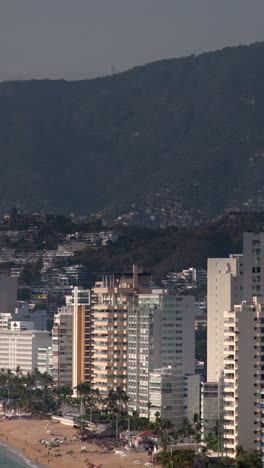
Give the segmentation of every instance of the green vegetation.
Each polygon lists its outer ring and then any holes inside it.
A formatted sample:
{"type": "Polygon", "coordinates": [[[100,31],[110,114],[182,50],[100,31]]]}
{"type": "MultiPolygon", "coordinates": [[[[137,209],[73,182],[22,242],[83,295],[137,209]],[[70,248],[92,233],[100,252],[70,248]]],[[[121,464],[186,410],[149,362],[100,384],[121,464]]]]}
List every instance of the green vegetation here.
{"type": "Polygon", "coordinates": [[[263,206],[263,170],[264,124],[263,115],[264,93],[264,43],[243,46],[177,59],[159,61],[108,77],[75,82],[43,80],[0,83],[0,175],[1,199],[13,203],[18,199],[27,207],[36,208],[43,204],[58,211],[78,210],[84,212],[105,207],[121,207],[127,211],[128,203],[134,203],[140,207],[140,203],[154,194],[161,193],[184,202],[185,208],[200,217],[199,210],[207,214],[208,218],[251,199],[255,205],[263,206]]]}
{"type": "Polygon", "coordinates": [[[15,373],[8,371],[0,370],[0,398],[5,401],[5,407],[7,410],[11,409],[15,411],[20,411],[37,416],[41,415],[43,416],[57,408],[57,403],[53,394],[53,386],[52,377],[46,373],[41,373],[37,370],[31,373],[23,374],[18,366],[15,373]]]}
{"type": "Polygon", "coordinates": [[[165,450],[161,452],[155,457],[156,463],[162,465],[162,468],[171,468],[175,467],[188,468],[212,468],[210,467],[218,468],[261,468],[262,466],[261,456],[254,452],[247,452],[243,451],[242,453],[238,454],[235,460],[227,457],[223,457],[217,460],[211,459],[204,455],[196,455],[194,450],[186,449],[177,449],[170,452],[165,450]]]}
{"type": "MultiPolygon", "coordinates": [[[[204,454],[208,448],[204,447],[203,454],[197,456],[194,450],[178,448],[174,451],[170,446],[178,441],[188,443],[191,439],[199,443],[201,439],[201,425],[198,415],[194,414],[192,423],[186,418],[184,418],[181,430],[175,431],[170,420],[161,418],[157,412],[155,422],[151,422],[146,418],[140,418],[136,411],[132,415],[128,415],[127,410],[128,395],[121,387],[109,391],[107,398],[102,398],[98,389],[94,389],[87,383],[82,383],[77,386],[78,396],[73,398],[71,388],[66,386],[55,387],[51,376],[46,373],[41,373],[37,370],[31,373],[23,374],[18,366],[15,372],[8,370],[0,369],[0,397],[3,401],[6,410],[12,410],[30,415],[34,417],[45,417],[53,413],[59,413],[63,407],[69,412],[80,413],[79,422],[81,435],[89,422],[111,424],[116,433],[127,429],[140,431],[148,429],[160,437],[162,450],[156,456],[156,463],[164,468],[179,467],[184,468],[210,468],[211,466],[237,468],[262,468],[261,457],[257,453],[244,451],[242,447],[238,447],[236,461],[224,457],[215,464],[204,454]]],[[[209,448],[210,440],[207,445],[209,448]]]]}
{"type": "MultiPolygon", "coordinates": [[[[93,273],[131,271],[131,265],[135,263],[142,266],[153,275],[154,281],[158,282],[165,277],[168,272],[181,270],[193,266],[199,268],[207,268],[207,257],[225,257],[232,253],[242,253],[242,232],[263,230],[264,220],[264,213],[237,213],[226,215],[211,223],[198,226],[180,228],[170,227],[166,229],[159,229],[153,230],[145,228],[119,226],[118,230],[124,234],[118,242],[100,249],[89,249],[72,258],[70,262],[84,264],[90,269],[90,286],[94,283],[95,277],[93,273]]],[[[199,297],[201,297],[201,290],[199,290],[199,297]]]]}
{"type": "Polygon", "coordinates": [[[41,276],[41,269],[43,265],[42,258],[40,257],[34,264],[30,264],[28,263],[23,269],[19,279],[19,283],[23,285],[28,285],[37,284],[40,282],[41,276]]]}

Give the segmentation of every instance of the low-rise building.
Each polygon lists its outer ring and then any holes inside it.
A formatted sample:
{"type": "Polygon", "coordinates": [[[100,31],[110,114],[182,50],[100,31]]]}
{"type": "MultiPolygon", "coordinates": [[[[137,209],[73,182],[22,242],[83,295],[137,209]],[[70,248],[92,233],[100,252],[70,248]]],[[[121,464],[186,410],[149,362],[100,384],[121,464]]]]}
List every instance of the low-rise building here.
{"type": "MultiPolygon", "coordinates": [[[[9,369],[15,371],[18,366],[23,373],[32,372],[40,365],[40,357],[39,350],[44,348],[48,349],[51,345],[51,337],[49,332],[45,331],[26,329],[24,323],[20,326],[19,322],[14,322],[12,329],[0,329],[0,368],[7,370],[9,369]]],[[[43,366],[43,359],[41,363],[41,369],[43,366]]]]}

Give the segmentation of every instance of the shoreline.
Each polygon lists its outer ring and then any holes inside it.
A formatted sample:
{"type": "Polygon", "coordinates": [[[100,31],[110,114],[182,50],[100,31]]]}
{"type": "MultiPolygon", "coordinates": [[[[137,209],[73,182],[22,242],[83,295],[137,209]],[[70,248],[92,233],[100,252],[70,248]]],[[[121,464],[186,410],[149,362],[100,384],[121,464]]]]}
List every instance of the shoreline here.
{"type": "Polygon", "coordinates": [[[136,465],[144,466],[148,459],[147,451],[137,450],[125,452],[122,442],[115,439],[94,440],[88,442],[82,442],[76,436],[77,430],[59,423],[46,420],[26,419],[18,419],[16,420],[5,420],[0,422],[0,443],[27,465],[32,468],[73,468],[87,468],[87,466],[96,466],[104,468],[134,468],[136,459],[141,462],[136,465]],[[54,438],[59,438],[62,442],[55,447],[50,447],[40,443],[40,439],[43,439],[49,443],[54,443],[54,438]],[[119,453],[115,453],[116,449],[119,453]]]}
{"type": "Polygon", "coordinates": [[[23,452],[7,442],[0,438],[0,446],[1,446],[7,449],[11,454],[15,456],[14,458],[16,458],[20,461],[21,461],[28,466],[34,468],[47,468],[47,466],[33,461],[33,460],[27,457],[23,452]]]}

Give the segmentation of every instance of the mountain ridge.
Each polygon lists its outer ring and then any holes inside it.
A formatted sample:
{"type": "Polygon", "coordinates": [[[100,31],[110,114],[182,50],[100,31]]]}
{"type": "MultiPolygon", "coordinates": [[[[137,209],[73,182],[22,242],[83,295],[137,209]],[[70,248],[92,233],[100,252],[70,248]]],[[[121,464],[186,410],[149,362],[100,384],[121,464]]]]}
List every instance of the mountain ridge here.
{"type": "Polygon", "coordinates": [[[231,47],[199,55],[158,61],[111,76],[79,81],[51,80],[37,80],[4,82],[0,84],[0,195],[3,207],[17,202],[30,209],[37,209],[47,206],[57,211],[86,213],[97,211],[114,215],[134,211],[150,216],[163,209],[170,212],[169,219],[177,223],[189,217],[192,222],[205,221],[233,209],[249,208],[262,209],[264,205],[264,192],[262,180],[264,157],[264,43],[257,43],[250,46],[231,47]]]}

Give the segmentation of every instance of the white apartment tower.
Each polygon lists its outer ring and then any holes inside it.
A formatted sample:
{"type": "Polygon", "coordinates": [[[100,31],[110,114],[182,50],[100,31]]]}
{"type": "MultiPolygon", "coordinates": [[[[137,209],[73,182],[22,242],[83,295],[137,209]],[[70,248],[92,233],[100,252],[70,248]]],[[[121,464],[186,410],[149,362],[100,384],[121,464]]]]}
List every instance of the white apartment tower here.
{"type": "Polygon", "coordinates": [[[151,405],[147,406],[149,419],[154,422],[156,419],[156,413],[159,412],[161,418],[170,419],[176,430],[181,428],[185,413],[183,402],[184,400],[184,378],[182,368],[179,365],[164,367],[160,369],[156,369],[149,374],[149,392],[151,396],[151,405]]]}
{"type": "MultiPolygon", "coordinates": [[[[151,294],[139,294],[136,305],[128,308],[128,377],[127,390],[129,398],[129,411],[138,411],[141,416],[148,417],[148,407],[152,400],[150,388],[150,373],[154,370],[176,365],[182,373],[194,374],[194,342],[195,302],[193,296],[170,296],[163,292],[154,292],[151,294]]],[[[182,379],[182,388],[184,383],[182,379]]]]}
{"type": "Polygon", "coordinates": [[[223,447],[226,454],[231,457],[236,457],[236,445],[242,445],[245,450],[255,450],[262,455],[264,460],[263,430],[264,422],[264,304],[258,303],[256,297],[250,302],[243,301],[241,305],[237,305],[230,311],[225,311],[224,352],[225,356],[224,363],[224,385],[223,408],[223,447]]]}

